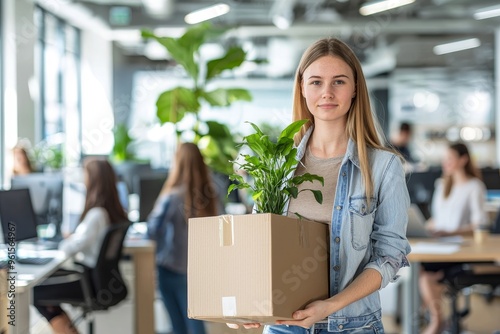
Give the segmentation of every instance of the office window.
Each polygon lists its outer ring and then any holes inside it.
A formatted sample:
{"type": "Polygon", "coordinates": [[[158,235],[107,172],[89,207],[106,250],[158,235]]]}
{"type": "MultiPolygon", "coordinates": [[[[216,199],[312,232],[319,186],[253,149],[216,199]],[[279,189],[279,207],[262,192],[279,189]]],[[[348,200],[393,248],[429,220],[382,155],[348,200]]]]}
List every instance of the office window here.
{"type": "MultiPolygon", "coordinates": [[[[3,119],[4,119],[3,115],[4,111],[2,97],[3,99],[3,94],[0,94],[0,189],[3,188],[4,180],[4,162],[5,158],[4,151],[5,153],[4,146],[4,123],[3,119]]],[[[2,25],[0,25],[0,92],[4,92],[3,85],[3,56],[2,58],[3,52],[3,36],[2,25]]],[[[3,14],[2,10],[3,2],[0,2],[0,18],[3,14]]]]}
{"type": "Polygon", "coordinates": [[[36,19],[39,27],[38,52],[38,59],[40,66],[40,104],[39,108],[40,120],[41,145],[62,152],[63,160],[65,165],[78,165],[81,158],[81,108],[80,69],[80,31],[62,20],[38,7],[36,11],[36,19]]]}

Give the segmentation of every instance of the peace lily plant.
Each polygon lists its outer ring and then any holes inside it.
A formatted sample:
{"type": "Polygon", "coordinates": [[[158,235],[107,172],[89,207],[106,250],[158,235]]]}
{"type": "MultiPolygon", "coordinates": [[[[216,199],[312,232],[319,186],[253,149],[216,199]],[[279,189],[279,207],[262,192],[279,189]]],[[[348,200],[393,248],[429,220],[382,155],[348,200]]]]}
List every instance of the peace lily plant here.
{"type": "Polygon", "coordinates": [[[257,125],[249,122],[256,132],[244,137],[241,145],[249,147],[256,155],[240,154],[244,161],[232,161],[250,176],[252,182],[246,182],[242,176],[235,173],[230,175],[230,179],[237,182],[229,187],[228,194],[237,189],[250,189],[255,205],[255,213],[272,213],[281,215],[285,213],[286,204],[290,198],[296,198],[301,191],[311,191],[317,202],[321,204],[323,200],[321,191],[308,189],[298,190],[298,186],[304,182],[317,180],[324,186],[324,177],[308,173],[301,175],[294,175],[298,162],[296,158],[297,150],[294,144],[293,137],[308,120],[299,120],[286,127],[280,134],[276,142],[271,141],[269,136],[263,133],[257,125]]]}

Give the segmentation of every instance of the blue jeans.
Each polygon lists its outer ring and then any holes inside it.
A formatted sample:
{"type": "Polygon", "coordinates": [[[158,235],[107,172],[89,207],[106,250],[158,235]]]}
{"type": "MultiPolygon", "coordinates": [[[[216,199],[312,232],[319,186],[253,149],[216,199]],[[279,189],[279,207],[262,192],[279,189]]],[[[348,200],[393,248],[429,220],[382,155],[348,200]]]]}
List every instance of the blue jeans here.
{"type": "Polygon", "coordinates": [[[187,318],[187,275],[174,272],[161,266],[157,266],[159,288],[163,302],[169,314],[174,334],[205,334],[204,323],[201,321],[187,318]]]}
{"type": "MultiPolygon", "coordinates": [[[[303,328],[295,326],[274,325],[270,326],[265,326],[263,334],[323,334],[332,333],[328,331],[328,325],[325,323],[319,323],[308,329],[303,328]]],[[[354,334],[385,334],[384,330],[381,320],[376,320],[365,327],[359,328],[347,328],[342,331],[336,331],[337,333],[354,334]]]]}

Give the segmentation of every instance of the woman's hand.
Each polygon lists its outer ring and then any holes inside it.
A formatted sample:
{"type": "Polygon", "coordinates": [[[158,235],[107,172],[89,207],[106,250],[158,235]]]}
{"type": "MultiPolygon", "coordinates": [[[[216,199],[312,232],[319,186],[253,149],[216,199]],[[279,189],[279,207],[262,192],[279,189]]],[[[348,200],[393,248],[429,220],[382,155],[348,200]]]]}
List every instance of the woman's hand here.
{"type": "Polygon", "coordinates": [[[293,313],[292,317],[297,320],[279,320],[276,322],[277,324],[298,326],[308,329],[315,323],[325,318],[332,313],[332,306],[331,302],[323,300],[318,300],[320,301],[315,301],[307,305],[304,310],[299,310],[293,313]]]}
{"type": "MultiPolygon", "coordinates": [[[[259,323],[246,323],[242,325],[245,329],[259,328],[262,325],[259,323]]],[[[240,327],[240,325],[233,323],[226,323],[227,326],[232,329],[239,329],[240,327]]]]}

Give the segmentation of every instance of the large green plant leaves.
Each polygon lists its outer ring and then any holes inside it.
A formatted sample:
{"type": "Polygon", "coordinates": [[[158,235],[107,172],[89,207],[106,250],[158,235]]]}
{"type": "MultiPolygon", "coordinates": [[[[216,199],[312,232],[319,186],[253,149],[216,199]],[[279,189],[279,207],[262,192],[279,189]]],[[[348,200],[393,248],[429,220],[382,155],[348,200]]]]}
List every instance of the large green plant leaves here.
{"type": "Polygon", "coordinates": [[[246,55],[242,48],[238,47],[231,47],[222,58],[212,60],[207,63],[207,68],[206,79],[207,81],[217,76],[225,70],[232,69],[238,67],[242,64],[245,59],[246,55]]]}
{"type": "Polygon", "coordinates": [[[184,87],[178,87],[171,90],[163,92],[159,97],[156,104],[157,108],[157,116],[162,124],[167,122],[178,123],[183,117],[186,112],[197,112],[201,107],[197,96],[197,92],[184,87]]]}
{"type": "MultiPolygon", "coordinates": [[[[149,39],[154,39],[166,48],[171,57],[184,68],[186,72],[193,80],[193,84],[189,87],[179,87],[163,92],[159,97],[156,104],[157,108],[157,116],[161,123],[171,122],[176,123],[182,120],[186,113],[198,114],[203,103],[216,107],[226,107],[239,100],[251,101],[251,95],[247,90],[240,88],[220,88],[208,91],[206,90],[207,83],[216,78],[224,71],[236,68],[242,64],[247,54],[239,47],[233,47],[226,51],[223,57],[205,62],[199,54],[200,47],[208,41],[221,36],[227,30],[213,27],[210,23],[206,22],[191,27],[179,38],[164,37],[158,36],[147,30],[142,31],[142,37],[149,39]],[[204,73],[204,78],[199,74],[204,73]]],[[[202,122],[196,117],[198,121],[192,129],[196,134],[196,142],[203,147],[202,152],[207,163],[213,169],[228,174],[232,172],[232,164],[230,160],[234,159],[237,154],[233,137],[229,131],[226,133],[213,130],[216,126],[206,121],[209,130],[209,134],[200,134],[198,130],[202,122]]]]}

